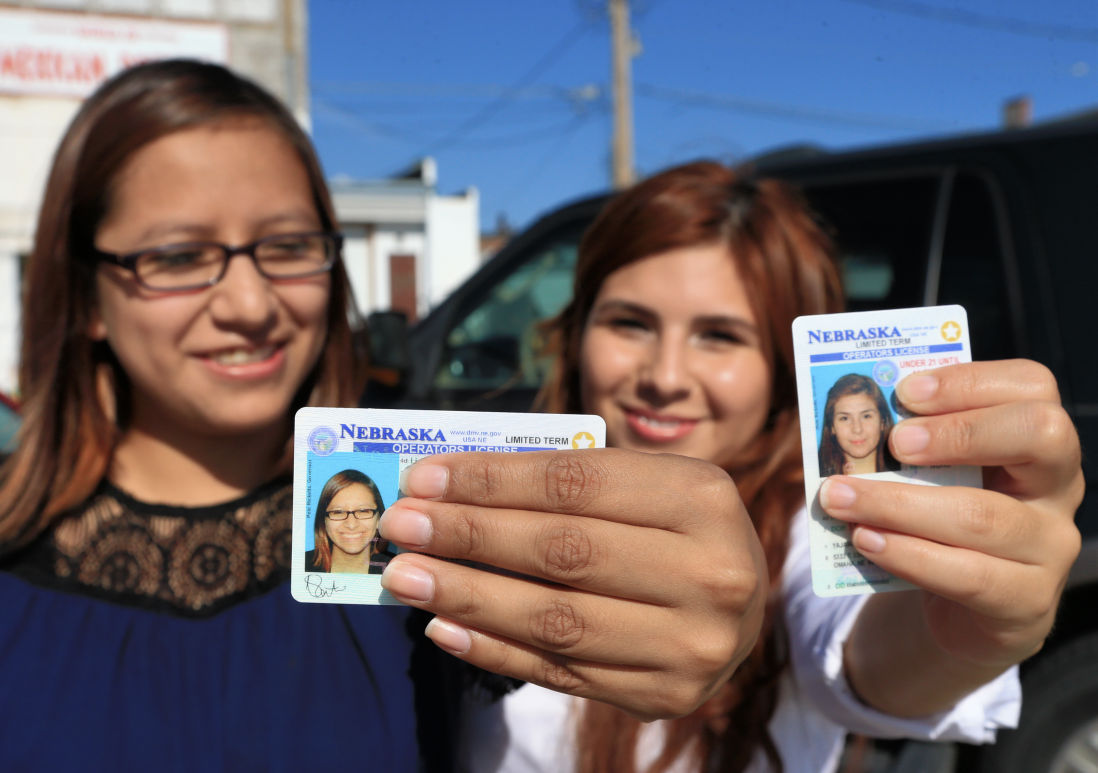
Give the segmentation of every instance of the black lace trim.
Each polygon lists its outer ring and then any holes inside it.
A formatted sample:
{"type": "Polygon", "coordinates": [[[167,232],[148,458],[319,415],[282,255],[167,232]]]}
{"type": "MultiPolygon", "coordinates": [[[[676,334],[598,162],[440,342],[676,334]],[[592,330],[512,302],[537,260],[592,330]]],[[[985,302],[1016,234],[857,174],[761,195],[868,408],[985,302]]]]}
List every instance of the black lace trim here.
{"type": "Polygon", "coordinates": [[[207,617],[282,584],[289,576],[292,545],[292,483],[285,475],[238,499],[220,505],[191,507],[140,502],[105,480],[85,507],[63,517],[29,547],[5,558],[2,568],[39,585],[186,617],[207,617]]]}

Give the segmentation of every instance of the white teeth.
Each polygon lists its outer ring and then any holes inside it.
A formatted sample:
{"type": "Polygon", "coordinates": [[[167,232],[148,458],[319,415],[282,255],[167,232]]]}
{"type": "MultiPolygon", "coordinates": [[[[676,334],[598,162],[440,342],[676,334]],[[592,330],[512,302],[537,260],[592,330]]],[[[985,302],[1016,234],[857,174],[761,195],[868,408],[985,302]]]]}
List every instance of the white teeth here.
{"type": "Polygon", "coordinates": [[[248,364],[265,360],[271,357],[276,350],[275,346],[270,345],[254,349],[237,349],[218,352],[210,355],[211,359],[219,364],[228,366],[248,364]]]}
{"type": "Polygon", "coordinates": [[[638,419],[641,423],[649,426],[655,429],[664,430],[672,430],[678,428],[683,422],[676,420],[660,420],[647,416],[639,415],[638,419]]]}

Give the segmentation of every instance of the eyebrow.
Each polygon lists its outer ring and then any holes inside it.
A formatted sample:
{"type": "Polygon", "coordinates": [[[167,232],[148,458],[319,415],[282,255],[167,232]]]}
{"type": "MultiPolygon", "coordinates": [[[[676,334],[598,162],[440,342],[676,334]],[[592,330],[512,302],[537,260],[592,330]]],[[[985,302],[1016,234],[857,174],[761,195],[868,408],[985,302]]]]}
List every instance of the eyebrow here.
{"type": "MultiPolygon", "coordinates": [[[[693,318],[692,322],[696,324],[731,327],[739,329],[757,338],[759,338],[758,326],[741,316],[716,314],[718,315],[705,315],[693,318]]],[[[616,299],[610,299],[599,304],[592,309],[591,315],[607,313],[624,312],[631,313],[648,318],[652,318],[658,316],[653,310],[641,304],[631,301],[616,299]]]]}
{"type": "MultiPolygon", "coordinates": [[[[162,221],[152,225],[137,235],[137,242],[142,244],[155,241],[173,235],[197,241],[209,240],[210,224],[173,221],[162,221]]],[[[313,212],[303,209],[295,209],[267,216],[253,223],[252,227],[258,231],[285,223],[299,223],[306,228],[320,228],[319,218],[313,212]]]]}
{"type": "Polygon", "coordinates": [[[600,313],[608,311],[624,311],[649,316],[653,315],[652,311],[645,306],[624,300],[611,299],[600,303],[593,307],[591,313],[600,313]]]}

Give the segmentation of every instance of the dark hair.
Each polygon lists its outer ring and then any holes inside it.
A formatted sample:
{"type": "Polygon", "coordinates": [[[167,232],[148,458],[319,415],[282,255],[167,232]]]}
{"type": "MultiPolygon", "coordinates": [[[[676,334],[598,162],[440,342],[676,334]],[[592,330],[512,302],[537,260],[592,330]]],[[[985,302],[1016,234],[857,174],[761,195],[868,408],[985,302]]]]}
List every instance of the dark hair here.
{"type": "MultiPolygon", "coordinates": [[[[66,131],[55,154],[40,209],[33,250],[27,265],[22,318],[20,381],[23,420],[18,447],[0,474],[0,544],[16,545],[27,542],[61,513],[87,499],[105,474],[127,410],[127,382],[106,343],[93,341],[88,334],[94,302],[94,262],[89,254],[97,230],[110,208],[118,175],[135,152],[159,138],[184,129],[252,120],[264,122],[290,142],[305,168],[323,230],[335,230],[335,215],[320,165],[309,140],[288,110],[263,88],[221,66],[186,60],[170,60],[137,65],[110,79],[85,101],[66,131]]],[[[341,260],[332,268],[326,342],[318,361],[295,398],[293,409],[305,404],[352,405],[361,390],[365,363],[352,356],[351,316],[356,312],[341,260]]]]}
{"type": "Polygon", "coordinates": [[[875,471],[897,470],[901,467],[888,450],[888,436],[894,424],[888,403],[878,385],[870,378],[862,374],[849,373],[839,378],[828,391],[823,420],[823,427],[819,450],[820,476],[826,476],[844,473],[845,455],[839,444],[833,428],[836,401],[842,397],[861,394],[866,395],[872,399],[881,418],[881,430],[880,441],[876,449],[875,471]]]}
{"type": "MultiPolygon", "coordinates": [[[[331,572],[332,554],[331,541],[326,531],[327,509],[335,495],[353,484],[361,484],[366,486],[373,496],[379,513],[385,510],[383,498],[375,482],[359,470],[347,469],[333,475],[326,483],[319,496],[314,521],[314,563],[325,572],[331,572]]],[[[382,540],[372,544],[370,555],[386,550],[388,543],[382,540]]]]}
{"type": "MultiPolygon", "coordinates": [[[[676,248],[715,244],[726,245],[745,286],[758,324],[762,350],[772,374],[769,417],[759,437],[729,467],[759,535],[768,563],[772,587],[779,587],[778,579],[788,547],[789,521],[803,502],[803,474],[795,392],[793,348],[790,327],[795,316],[841,311],[842,295],[831,242],[796,190],[781,181],[758,178],[714,162],[700,161],[668,169],[615,196],[581,239],[572,301],[548,326],[550,351],[559,356],[538,401],[546,410],[581,413],[580,368],[583,331],[595,299],[605,279],[621,267],[676,248]]],[[[701,713],[671,722],[661,755],[649,770],[666,770],[679,755],[690,749],[700,770],[709,764],[722,771],[742,771],[760,747],[775,766],[781,763],[766,727],[777,703],[778,679],[784,666],[784,639],[776,627],[781,614],[772,599],[757,646],[726,687],[723,729],[717,732],[701,713]]],[[[579,729],[580,773],[611,769],[633,770],[639,722],[603,704],[588,703],[579,729]]]]}

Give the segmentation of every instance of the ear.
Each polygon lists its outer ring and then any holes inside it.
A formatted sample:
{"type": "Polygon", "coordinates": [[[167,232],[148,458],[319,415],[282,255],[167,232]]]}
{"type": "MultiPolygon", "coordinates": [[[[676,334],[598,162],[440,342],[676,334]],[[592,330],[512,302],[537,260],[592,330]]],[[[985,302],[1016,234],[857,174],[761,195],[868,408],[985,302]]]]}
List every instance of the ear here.
{"type": "Polygon", "coordinates": [[[93,306],[90,312],[90,318],[86,331],[89,338],[94,341],[105,341],[107,338],[107,328],[104,322],[97,306],[93,306]]]}

